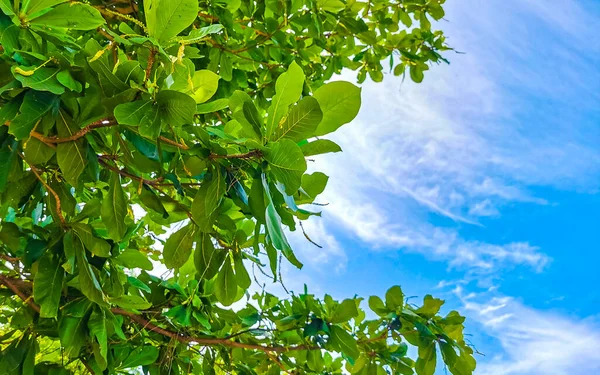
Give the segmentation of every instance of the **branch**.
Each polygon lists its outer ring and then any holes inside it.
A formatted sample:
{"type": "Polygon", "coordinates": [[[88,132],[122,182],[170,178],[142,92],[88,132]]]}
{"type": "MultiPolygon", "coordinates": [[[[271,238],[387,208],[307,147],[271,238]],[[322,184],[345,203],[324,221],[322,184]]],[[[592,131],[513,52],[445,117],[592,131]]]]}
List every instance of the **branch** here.
{"type": "Polygon", "coordinates": [[[158,139],[163,142],[176,147],[180,148],[184,150],[188,150],[190,148],[187,145],[178,143],[177,142],[165,137],[161,136],[159,136],[158,139]]]}
{"type": "Polygon", "coordinates": [[[257,157],[259,158],[263,156],[262,152],[259,150],[252,150],[252,151],[245,153],[237,154],[221,155],[212,153],[209,155],[209,159],[213,160],[218,159],[248,159],[252,158],[257,157]]]}
{"type": "Polygon", "coordinates": [[[4,284],[6,286],[11,290],[22,300],[26,303],[34,310],[38,313],[40,313],[40,307],[31,300],[31,296],[26,296],[13,282],[10,278],[5,277],[5,276],[0,274],[0,283],[4,284]]]}
{"type": "Polygon", "coordinates": [[[153,47],[150,51],[150,55],[149,55],[147,67],[145,71],[145,81],[147,81],[150,77],[150,76],[152,69],[154,63],[155,57],[158,51],[154,48],[153,47]]]}
{"type": "Polygon", "coordinates": [[[236,342],[226,338],[196,337],[181,334],[164,329],[155,325],[144,318],[131,312],[118,308],[112,308],[111,313],[119,315],[126,316],[136,323],[143,326],[147,329],[183,343],[194,343],[205,346],[212,346],[219,345],[269,352],[281,353],[286,352],[304,350],[318,350],[318,347],[311,347],[304,345],[293,346],[289,347],[273,346],[265,346],[261,345],[236,342]]]}
{"type": "MultiPolygon", "coordinates": [[[[175,184],[162,182],[163,178],[161,177],[155,180],[151,180],[145,179],[134,174],[128,172],[115,166],[109,164],[104,160],[116,160],[118,157],[115,155],[98,155],[99,163],[108,169],[123,176],[143,183],[155,187],[162,186],[171,187],[175,184]]],[[[201,185],[200,181],[199,183],[191,183],[181,182],[180,185],[185,186],[192,187],[201,185]]]]}
{"type": "Polygon", "coordinates": [[[19,152],[18,154],[30,167],[32,171],[36,177],[44,186],[47,191],[52,194],[54,198],[56,203],[56,207],[57,215],[61,224],[61,227],[64,229],[68,226],[65,218],[62,213],[61,201],[58,195],[42,178],[39,171],[36,166],[31,163],[27,161],[23,154],[19,152]]]}
{"type": "MultiPolygon", "coordinates": [[[[160,327],[156,325],[139,315],[119,308],[111,308],[110,311],[114,314],[128,317],[132,321],[151,331],[183,343],[194,344],[205,346],[216,346],[220,345],[261,351],[267,353],[280,353],[304,350],[320,350],[320,347],[313,347],[305,345],[300,345],[287,347],[279,346],[268,346],[256,344],[251,344],[238,342],[225,338],[200,337],[196,337],[180,334],[160,327]]],[[[28,296],[19,289],[15,284],[12,279],[0,274],[0,282],[13,291],[16,295],[30,306],[34,310],[39,313],[41,308],[31,300],[31,296],[28,296]]],[[[23,280],[18,279],[23,284],[23,280]]]]}
{"type": "Polygon", "coordinates": [[[69,142],[74,141],[84,136],[91,131],[95,129],[114,126],[119,124],[114,120],[102,119],[88,125],[69,137],[60,138],[56,137],[47,137],[40,133],[33,131],[29,134],[33,137],[45,143],[52,144],[56,144],[69,142]]]}

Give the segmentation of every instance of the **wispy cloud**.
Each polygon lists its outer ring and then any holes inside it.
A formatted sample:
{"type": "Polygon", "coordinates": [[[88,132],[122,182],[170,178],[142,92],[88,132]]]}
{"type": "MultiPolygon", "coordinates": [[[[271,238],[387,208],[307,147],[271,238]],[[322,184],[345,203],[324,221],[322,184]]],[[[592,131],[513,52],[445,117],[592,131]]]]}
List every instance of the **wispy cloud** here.
{"type": "Polygon", "coordinates": [[[466,294],[462,286],[457,286],[454,291],[464,304],[464,308],[471,319],[479,323],[485,332],[499,341],[502,350],[494,353],[483,353],[490,358],[480,362],[477,371],[477,375],[557,375],[594,374],[600,372],[600,356],[597,349],[600,345],[600,327],[597,322],[564,316],[556,313],[537,310],[528,307],[511,297],[495,295],[488,292],[466,294]]]}

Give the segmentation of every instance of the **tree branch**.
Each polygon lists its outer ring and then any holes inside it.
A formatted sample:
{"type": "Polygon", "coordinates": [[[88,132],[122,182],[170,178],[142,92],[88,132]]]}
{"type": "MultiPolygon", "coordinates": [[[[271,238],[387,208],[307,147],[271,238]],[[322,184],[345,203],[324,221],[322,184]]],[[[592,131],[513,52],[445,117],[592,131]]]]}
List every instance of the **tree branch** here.
{"type": "Polygon", "coordinates": [[[245,153],[237,154],[221,155],[212,153],[209,155],[209,159],[213,160],[218,159],[248,159],[256,157],[260,157],[259,158],[263,156],[262,151],[258,150],[252,150],[252,151],[245,153]]]}
{"type": "Polygon", "coordinates": [[[31,163],[27,161],[23,154],[19,152],[18,154],[30,167],[32,171],[36,177],[43,185],[48,192],[52,195],[55,200],[56,204],[56,212],[62,227],[64,229],[68,226],[65,218],[62,213],[62,209],[60,197],[58,195],[42,178],[39,171],[36,166],[31,163]]]}
{"type": "MultiPolygon", "coordinates": [[[[280,353],[304,350],[320,350],[320,347],[313,347],[305,345],[299,345],[287,347],[281,346],[269,346],[257,344],[242,343],[225,338],[203,337],[195,337],[181,334],[159,327],[143,317],[132,312],[119,308],[111,308],[110,311],[114,314],[128,317],[132,321],[151,331],[183,343],[194,344],[205,346],[216,346],[220,345],[260,351],[267,353],[280,353]]],[[[17,287],[13,279],[0,274],[0,282],[11,290],[34,310],[39,313],[41,308],[31,300],[31,296],[28,296],[17,287]]],[[[26,281],[19,279],[15,279],[23,283],[26,281]]]]}
{"type": "MultiPolygon", "coordinates": [[[[153,180],[145,179],[134,174],[128,172],[115,166],[109,164],[104,160],[114,160],[118,158],[113,155],[99,155],[99,163],[103,165],[106,168],[125,177],[127,177],[133,180],[155,187],[164,186],[171,187],[175,184],[162,182],[163,181],[163,177],[153,180]]],[[[190,183],[182,182],[181,185],[184,186],[190,186],[192,187],[201,185],[201,182],[195,183],[190,183]]]]}
{"type": "Polygon", "coordinates": [[[177,142],[165,137],[161,136],[159,136],[158,139],[163,142],[175,147],[185,150],[187,150],[190,148],[187,145],[178,143],[177,142]]]}
{"type": "Polygon", "coordinates": [[[11,290],[22,300],[26,303],[34,310],[38,313],[40,313],[40,307],[32,301],[31,297],[24,294],[15,284],[11,279],[5,276],[0,274],[0,282],[6,286],[11,290]]]}
{"type": "Polygon", "coordinates": [[[56,137],[47,137],[40,133],[33,131],[29,134],[33,137],[45,143],[52,144],[56,144],[69,142],[74,141],[84,136],[91,131],[95,129],[114,126],[119,124],[114,120],[102,119],[88,125],[69,137],[60,138],[56,137]]]}

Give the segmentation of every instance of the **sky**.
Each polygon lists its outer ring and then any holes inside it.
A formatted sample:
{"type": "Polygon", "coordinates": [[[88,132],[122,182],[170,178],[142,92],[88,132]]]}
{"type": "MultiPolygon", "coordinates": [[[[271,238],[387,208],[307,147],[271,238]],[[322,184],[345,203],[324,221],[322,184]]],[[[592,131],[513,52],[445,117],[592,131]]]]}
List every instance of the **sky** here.
{"type": "MultiPolygon", "coordinates": [[[[466,329],[472,344],[484,355],[478,357],[477,375],[572,375],[600,373],[600,275],[600,123],[600,1],[590,0],[501,0],[488,1],[463,0],[446,2],[446,18],[438,23],[457,52],[445,54],[451,63],[431,67],[422,85],[387,74],[383,83],[364,82],[362,110],[356,119],[331,136],[345,151],[316,158],[309,167],[329,174],[329,184],[320,201],[324,203],[322,218],[312,218],[304,226],[310,237],[324,247],[320,250],[304,240],[302,233],[291,233],[291,239],[306,267],[300,272],[288,267],[283,278],[289,289],[301,291],[304,283],[315,294],[329,293],[338,298],[383,294],[391,285],[401,285],[406,295],[420,298],[429,293],[446,300],[443,313],[455,309],[467,316],[466,329]]],[[[348,73],[339,78],[354,81],[354,76],[348,73]]]]}

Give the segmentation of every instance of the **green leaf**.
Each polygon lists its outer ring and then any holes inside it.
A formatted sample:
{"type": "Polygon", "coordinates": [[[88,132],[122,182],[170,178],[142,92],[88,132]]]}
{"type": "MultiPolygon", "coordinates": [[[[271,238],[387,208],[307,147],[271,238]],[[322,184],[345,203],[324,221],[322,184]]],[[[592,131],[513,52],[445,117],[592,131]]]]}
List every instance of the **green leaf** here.
{"type": "Polygon", "coordinates": [[[131,88],[114,73],[109,60],[109,53],[94,39],[90,39],[85,46],[85,54],[86,54],[89,66],[98,74],[99,81],[101,84],[99,87],[106,96],[112,97],[124,93],[131,88]]]}
{"type": "Polygon", "coordinates": [[[336,307],[330,320],[330,322],[334,324],[347,322],[349,320],[358,316],[358,310],[356,305],[356,301],[353,299],[346,299],[336,307]]]}
{"type": "Polygon", "coordinates": [[[435,340],[429,344],[425,346],[420,346],[418,352],[418,358],[416,362],[415,368],[417,375],[432,375],[435,373],[436,363],[436,349],[435,340]]]}
{"type": "Polygon", "coordinates": [[[271,141],[277,141],[283,138],[288,138],[297,142],[309,138],[314,135],[317,128],[323,117],[323,114],[320,108],[319,103],[314,97],[305,97],[299,102],[297,106],[292,107],[287,115],[286,120],[276,127],[275,131],[271,137],[271,141]]]}
{"type": "Polygon", "coordinates": [[[98,10],[89,5],[81,3],[70,3],[58,5],[51,10],[29,20],[30,24],[53,28],[65,28],[73,30],[93,30],[105,23],[104,19],[98,10]]]}
{"type": "Polygon", "coordinates": [[[227,99],[218,99],[211,102],[200,104],[197,105],[196,109],[196,113],[199,114],[207,114],[217,112],[219,111],[227,108],[229,100],[227,99]]]}
{"type": "Polygon", "coordinates": [[[110,298],[110,302],[115,304],[120,307],[131,310],[144,310],[149,308],[153,305],[147,301],[143,297],[132,295],[124,295],[114,298],[110,298]]]}
{"type": "Polygon", "coordinates": [[[193,248],[195,226],[191,223],[180,229],[169,237],[166,242],[163,251],[164,264],[169,268],[178,268],[184,265],[191,255],[193,248]]]}
{"type": "Polygon", "coordinates": [[[439,311],[441,306],[444,304],[444,300],[439,299],[435,298],[430,295],[426,295],[424,298],[424,302],[422,307],[417,310],[417,313],[428,317],[432,317],[436,315],[439,311]]]}
{"type": "Polygon", "coordinates": [[[125,221],[127,214],[127,198],[121,184],[119,174],[112,172],[108,193],[103,200],[102,204],[101,213],[102,218],[106,225],[109,237],[115,241],[120,241],[128,230],[125,221]]]}
{"type": "Polygon", "coordinates": [[[151,111],[154,103],[150,100],[141,100],[127,103],[123,103],[116,106],[114,110],[114,116],[118,123],[124,125],[128,125],[135,126],[139,125],[146,114],[151,111]]]}
{"type": "Polygon", "coordinates": [[[149,286],[137,278],[129,276],[127,276],[127,280],[130,285],[136,288],[146,292],[148,293],[152,293],[152,291],[149,286]]]}
{"type": "Polygon", "coordinates": [[[176,36],[182,31],[192,24],[196,18],[198,13],[198,2],[195,0],[148,0],[144,2],[144,10],[149,36],[155,38],[160,42],[165,42],[176,36]]]}
{"type": "Polygon", "coordinates": [[[301,145],[300,147],[305,157],[310,156],[328,153],[333,153],[342,151],[341,147],[332,141],[325,139],[317,139],[317,140],[301,145]]]}
{"type": "Polygon", "coordinates": [[[342,1],[338,0],[317,0],[317,5],[321,10],[333,13],[337,13],[344,9],[345,9],[345,5],[342,1]]]}
{"type": "Polygon", "coordinates": [[[361,105],[361,89],[348,82],[342,81],[337,81],[326,84],[315,91],[314,96],[318,101],[323,114],[323,118],[315,133],[316,136],[321,136],[332,132],[336,130],[341,126],[353,120],[358,113],[361,105]]]}
{"type": "Polygon", "coordinates": [[[196,194],[191,206],[191,211],[195,222],[198,224],[200,231],[205,232],[210,232],[217,215],[218,211],[214,209],[214,202],[208,202],[207,200],[210,183],[203,183],[196,194]]]}
{"type": "Polygon", "coordinates": [[[205,206],[206,214],[210,216],[216,211],[219,206],[222,199],[226,191],[227,187],[225,183],[225,180],[222,175],[220,167],[216,167],[213,172],[211,180],[207,181],[207,187],[205,199],[205,206]]]}
{"type": "Polygon", "coordinates": [[[198,280],[208,279],[212,279],[218,272],[228,252],[224,249],[215,249],[209,234],[201,233],[198,238],[195,252],[194,253],[194,260],[197,270],[200,276],[198,280]]]}
{"type": "Polygon", "coordinates": [[[57,76],[60,70],[59,68],[38,67],[32,66],[28,67],[24,66],[19,67],[13,66],[12,71],[15,78],[25,87],[29,87],[38,91],[47,91],[59,95],[63,94],[65,91],[65,87],[58,81],[57,76]]]}
{"type": "Polygon", "coordinates": [[[150,345],[146,345],[144,346],[140,346],[133,350],[129,355],[125,361],[121,364],[120,368],[131,368],[150,365],[156,362],[160,353],[158,348],[150,345]]]}
{"type": "Polygon", "coordinates": [[[28,137],[30,133],[34,128],[38,120],[39,120],[49,111],[58,105],[60,98],[57,96],[48,92],[29,90],[25,95],[20,108],[20,114],[16,116],[10,124],[9,131],[12,134],[18,139],[24,139],[28,137]]]}
{"type": "Polygon", "coordinates": [[[424,77],[423,69],[418,65],[410,65],[410,76],[413,81],[417,83],[421,83],[423,81],[424,77]]]}
{"type": "Polygon", "coordinates": [[[9,179],[13,170],[13,163],[15,163],[17,159],[18,146],[18,142],[13,139],[12,142],[8,141],[8,140],[0,150],[0,192],[5,191],[8,185],[9,179]]]}
{"type": "Polygon", "coordinates": [[[355,340],[352,335],[342,328],[334,325],[330,326],[330,339],[329,343],[336,349],[340,351],[349,357],[353,359],[357,359],[360,354],[355,340]]]}
{"type": "Polygon", "coordinates": [[[141,202],[146,209],[160,214],[162,218],[168,218],[169,214],[166,210],[161,200],[151,188],[147,185],[143,183],[140,193],[139,197],[141,202]]]}
{"type": "Polygon", "coordinates": [[[211,34],[215,34],[219,32],[223,29],[223,25],[219,24],[214,24],[197,29],[191,30],[188,36],[177,38],[180,40],[191,42],[199,41],[206,36],[211,34]]]}
{"type": "Polygon", "coordinates": [[[31,0],[23,2],[23,6],[21,10],[24,14],[31,15],[37,13],[37,12],[54,6],[69,1],[67,0],[31,0]]]}
{"type": "Polygon", "coordinates": [[[60,83],[72,91],[80,93],[82,90],[82,84],[78,81],[74,79],[68,70],[63,70],[59,71],[56,77],[59,82],[60,83]]]}
{"type": "Polygon", "coordinates": [[[95,307],[91,314],[87,324],[90,335],[95,338],[99,349],[98,351],[98,355],[95,355],[96,362],[100,365],[100,367],[105,369],[107,365],[108,343],[108,336],[106,324],[106,314],[101,308],[95,307]]]}
{"type": "Polygon", "coordinates": [[[31,137],[27,142],[26,147],[24,152],[26,160],[34,164],[45,164],[55,155],[56,151],[46,144],[36,138],[31,137]]]}
{"type": "Polygon", "coordinates": [[[383,301],[377,296],[371,296],[368,301],[368,302],[370,309],[378,315],[382,317],[388,315],[390,311],[387,309],[383,301]]]}
{"type": "Polygon", "coordinates": [[[237,289],[237,283],[235,275],[229,259],[225,259],[224,265],[219,272],[215,281],[215,295],[218,301],[222,303],[225,306],[229,306],[236,301],[237,289]]]}
{"type": "Polygon", "coordinates": [[[269,190],[268,183],[264,174],[263,174],[262,179],[268,202],[265,213],[267,232],[273,247],[281,251],[288,260],[294,265],[299,268],[303,268],[303,265],[295,256],[290,245],[287,240],[282,228],[281,218],[276,210],[269,190]]]}
{"type": "Polygon", "coordinates": [[[193,92],[192,96],[196,103],[200,104],[205,102],[211,98],[216,92],[218,88],[218,82],[220,78],[218,75],[211,71],[207,70],[200,70],[196,71],[193,77],[193,92]]]}
{"type": "Polygon", "coordinates": [[[399,286],[393,286],[387,290],[386,295],[386,307],[392,311],[396,310],[404,305],[404,294],[399,286]]]}
{"type": "Polygon", "coordinates": [[[97,277],[87,259],[83,245],[80,239],[68,233],[65,237],[70,236],[72,239],[70,244],[67,242],[64,246],[72,246],[77,260],[77,264],[79,271],[79,286],[82,293],[91,301],[101,305],[108,305],[105,301],[105,297],[97,277]]]}
{"type": "Polygon", "coordinates": [[[266,134],[269,138],[278,126],[280,121],[288,111],[290,105],[298,101],[302,93],[305,76],[301,67],[294,61],[289,67],[287,72],[280,75],[277,80],[275,86],[276,94],[273,98],[268,111],[267,124],[267,130],[266,134]]]}
{"type": "Polygon", "coordinates": [[[242,257],[238,255],[234,255],[234,265],[236,278],[238,286],[244,290],[247,290],[250,286],[252,282],[248,273],[242,261],[242,257]]]}
{"type": "Polygon", "coordinates": [[[196,109],[196,103],[193,98],[186,94],[177,91],[169,90],[163,90],[158,93],[156,99],[159,109],[159,114],[164,117],[165,122],[175,126],[179,126],[193,123],[193,119],[196,109]]]}
{"type": "MultiPolygon", "coordinates": [[[[73,186],[79,186],[79,177],[84,170],[87,164],[86,149],[86,144],[84,138],[80,138],[74,141],[59,143],[56,150],[58,164],[65,179],[73,186]]],[[[59,137],[68,137],[72,136],[79,130],[68,115],[64,112],[60,110],[56,125],[59,137]]]]}
{"type": "Polygon", "coordinates": [[[241,109],[243,108],[243,104],[248,101],[252,100],[250,96],[245,92],[244,91],[236,90],[231,96],[229,99],[229,106],[232,112],[236,112],[241,109]]]}
{"type": "Polygon", "coordinates": [[[232,68],[233,70],[231,59],[226,53],[221,53],[220,60],[220,70],[219,72],[222,79],[226,81],[231,81],[232,77],[232,68]]]}
{"type": "Polygon", "coordinates": [[[260,116],[256,107],[252,101],[245,101],[242,106],[243,115],[247,122],[250,123],[256,135],[260,137],[262,133],[262,129],[263,125],[262,117],[260,116]]]}
{"type": "Polygon", "coordinates": [[[111,248],[110,244],[104,240],[94,235],[92,227],[86,224],[78,223],[73,223],[72,227],[77,237],[81,240],[84,245],[94,256],[98,256],[106,258],[111,256],[110,252],[111,248]]]}
{"type": "Polygon", "coordinates": [[[38,266],[33,285],[33,293],[35,301],[40,307],[40,316],[43,318],[56,318],[60,303],[60,299],[62,291],[62,287],[64,276],[64,271],[60,264],[58,257],[54,256],[51,251],[47,251],[38,262],[38,266]]]}
{"type": "Polygon", "coordinates": [[[306,161],[302,152],[295,142],[288,139],[282,139],[281,141],[269,144],[269,148],[264,153],[265,158],[269,163],[271,169],[277,180],[284,184],[286,193],[289,195],[295,194],[301,186],[302,176],[307,168],[306,161]]]}
{"type": "MultiPolygon", "coordinates": [[[[23,102],[23,96],[19,95],[19,96],[9,101],[3,105],[0,109],[0,124],[4,124],[9,121],[13,121],[17,115],[21,106],[23,102]]],[[[29,90],[28,93],[34,92],[36,91],[29,90]]]]}
{"type": "Polygon", "coordinates": [[[67,357],[76,358],[86,341],[86,320],[81,317],[64,316],[59,322],[58,331],[61,345],[64,349],[65,353],[67,357]]]}
{"type": "Polygon", "coordinates": [[[131,269],[138,268],[149,271],[153,269],[153,265],[152,264],[146,255],[136,250],[130,249],[124,251],[114,259],[120,263],[124,266],[131,269]]]}

